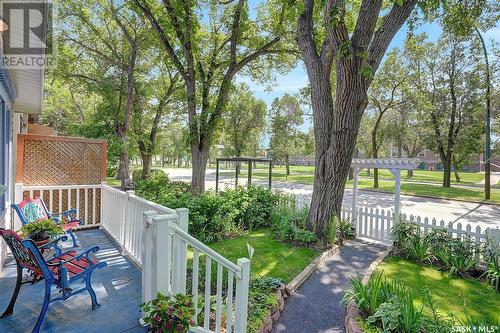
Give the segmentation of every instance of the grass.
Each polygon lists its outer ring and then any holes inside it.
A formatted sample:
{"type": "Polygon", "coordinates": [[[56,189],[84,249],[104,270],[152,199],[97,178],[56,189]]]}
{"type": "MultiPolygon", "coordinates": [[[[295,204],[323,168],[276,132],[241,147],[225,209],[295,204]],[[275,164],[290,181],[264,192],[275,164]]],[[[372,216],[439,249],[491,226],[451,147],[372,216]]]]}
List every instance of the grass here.
{"type": "Polygon", "coordinates": [[[267,276],[282,279],[285,283],[289,282],[313,260],[319,254],[316,250],[304,247],[296,247],[274,239],[272,229],[266,228],[249,232],[234,238],[211,244],[209,246],[223,256],[234,262],[239,258],[248,257],[247,243],[251,245],[255,250],[251,263],[251,273],[263,276],[267,276]]]}
{"type": "Polygon", "coordinates": [[[468,280],[458,277],[448,278],[448,272],[443,272],[431,267],[425,267],[415,263],[395,257],[388,257],[384,261],[378,268],[379,271],[383,271],[383,275],[390,280],[398,280],[411,290],[414,297],[414,302],[419,307],[423,305],[423,299],[422,288],[427,287],[430,291],[433,298],[437,303],[438,311],[443,315],[450,313],[462,320],[466,320],[466,315],[473,318],[481,318],[487,323],[496,324],[500,322],[500,294],[495,291],[488,285],[479,281],[473,280],[468,280]]]}
{"type": "MultiPolygon", "coordinates": [[[[438,185],[411,183],[406,183],[402,182],[401,187],[401,193],[408,195],[427,196],[439,198],[458,199],[472,201],[484,201],[484,189],[480,188],[472,188],[456,187],[444,188],[438,185]]],[[[380,180],[378,190],[385,192],[394,193],[394,181],[380,180]]],[[[360,189],[373,189],[373,184],[372,180],[360,179],[358,183],[360,189]]],[[[500,203],[500,189],[491,189],[491,202],[500,203]]],[[[347,187],[352,187],[352,181],[347,181],[347,187]]]]}
{"type": "Polygon", "coordinates": [[[121,181],[120,180],[115,178],[116,177],[107,177],[107,185],[114,187],[119,186],[121,185],[121,181]]]}
{"type": "MultiPolygon", "coordinates": [[[[473,201],[484,201],[484,189],[480,187],[463,187],[453,186],[449,188],[443,188],[441,185],[442,171],[414,170],[414,177],[409,180],[405,175],[402,177],[401,194],[464,200],[473,201]],[[435,185],[417,183],[420,181],[435,183],[435,185]]],[[[310,185],[314,182],[314,166],[291,166],[291,175],[286,177],[284,167],[275,167],[273,170],[273,180],[282,181],[286,181],[310,185]]],[[[379,170],[380,176],[378,190],[385,192],[394,193],[394,183],[393,178],[388,170],[379,170]]],[[[470,173],[462,172],[461,175],[463,180],[462,184],[470,184],[478,182],[485,177],[482,173],[470,173]]],[[[373,189],[373,179],[360,177],[358,185],[360,189],[373,189]]],[[[491,202],[500,203],[500,188],[493,188],[491,191],[491,202]]],[[[261,169],[254,170],[254,176],[258,178],[266,178],[267,174],[265,170],[261,169]]],[[[347,187],[352,189],[352,181],[347,181],[347,187]]],[[[361,176],[367,176],[366,170],[361,173],[361,176]]]]}

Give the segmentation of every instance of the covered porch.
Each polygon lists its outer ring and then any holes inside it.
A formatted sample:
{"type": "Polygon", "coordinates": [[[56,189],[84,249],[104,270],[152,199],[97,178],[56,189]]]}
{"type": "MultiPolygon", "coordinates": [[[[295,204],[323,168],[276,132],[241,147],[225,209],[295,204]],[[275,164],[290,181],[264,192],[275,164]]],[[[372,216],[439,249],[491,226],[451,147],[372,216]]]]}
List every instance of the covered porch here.
{"type": "MultiPolygon", "coordinates": [[[[195,324],[189,329],[193,332],[246,332],[248,309],[248,294],[250,278],[250,260],[241,257],[235,264],[188,234],[189,214],[186,208],[171,209],[141,198],[132,191],[125,192],[106,185],[106,141],[79,138],[33,135],[18,135],[16,182],[14,188],[14,202],[18,203],[27,198],[42,198],[50,212],[60,212],[73,208],[77,210],[76,219],[82,221],[76,234],[79,246],[77,252],[96,246],[101,247],[96,258],[107,263],[108,267],[94,271],[92,283],[101,307],[92,312],[90,298],[86,292],[72,297],[63,302],[50,303],[46,318],[41,327],[41,332],[144,332],[138,320],[141,316],[140,304],[155,299],[158,292],[167,295],[182,293],[192,296],[195,307],[193,318],[195,324]]],[[[44,284],[23,285],[13,315],[0,320],[0,332],[30,332],[42,308],[44,284]]],[[[0,277],[0,309],[7,306],[15,286],[16,268],[14,259],[9,254],[0,277]]],[[[7,229],[19,230],[22,221],[14,217],[7,229]]]]}
{"type": "MultiPolygon", "coordinates": [[[[119,249],[103,229],[92,229],[75,232],[81,249],[97,245],[100,249],[97,255],[98,260],[108,263],[108,268],[94,272],[92,280],[99,301],[102,307],[94,311],[91,310],[91,302],[88,293],[83,293],[70,298],[64,302],[60,301],[50,305],[42,327],[42,332],[72,332],[145,332],[144,328],[139,325],[141,296],[141,272],[137,266],[126,257],[122,256],[119,249]]],[[[41,283],[23,285],[16,303],[13,314],[7,318],[0,320],[0,332],[30,332],[36,321],[43,303],[44,287],[43,281],[41,283]]],[[[11,254],[6,259],[4,268],[0,275],[0,313],[7,307],[16,283],[16,264],[11,254]]],[[[66,241],[64,245],[70,247],[72,242],[66,241]]]]}

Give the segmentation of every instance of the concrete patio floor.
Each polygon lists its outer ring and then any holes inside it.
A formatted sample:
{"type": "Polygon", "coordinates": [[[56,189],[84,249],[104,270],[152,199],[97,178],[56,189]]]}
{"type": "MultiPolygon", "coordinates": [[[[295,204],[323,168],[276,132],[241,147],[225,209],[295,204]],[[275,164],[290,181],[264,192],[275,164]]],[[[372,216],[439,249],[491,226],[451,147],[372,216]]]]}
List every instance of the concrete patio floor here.
{"type": "MultiPolygon", "coordinates": [[[[145,331],[139,324],[141,296],[141,271],[130,261],[121,255],[113,243],[103,230],[96,229],[90,230],[75,232],[80,246],[77,251],[97,245],[100,249],[96,256],[99,260],[107,262],[108,266],[93,273],[92,281],[98,300],[102,307],[94,311],[91,310],[91,303],[89,295],[85,292],[70,298],[65,301],[58,301],[50,304],[40,332],[59,332],[72,333],[83,332],[87,333],[92,332],[100,333],[141,332],[145,331]]],[[[33,285],[27,284],[23,285],[15,306],[13,315],[4,319],[0,319],[0,333],[20,333],[31,332],[37,319],[43,302],[44,288],[44,282],[33,285]]],[[[0,277],[0,313],[4,311],[10,300],[16,279],[16,266],[12,256],[9,256],[0,277]]],[[[53,297],[58,294],[53,287],[53,297]]],[[[67,246],[71,246],[70,242],[65,242],[67,246]]]]}

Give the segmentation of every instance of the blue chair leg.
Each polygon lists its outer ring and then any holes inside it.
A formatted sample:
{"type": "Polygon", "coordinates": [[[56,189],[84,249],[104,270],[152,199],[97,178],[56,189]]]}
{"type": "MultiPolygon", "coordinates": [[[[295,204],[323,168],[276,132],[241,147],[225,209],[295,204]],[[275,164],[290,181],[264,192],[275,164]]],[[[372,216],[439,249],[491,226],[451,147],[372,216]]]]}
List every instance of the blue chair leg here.
{"type": "Polygon", "coordinates": [[[72,239],[73,243],[73,247],[78,247],[76,240],[76,238],[72,230],[68,230],[67,232],[70,236],[72,239]]]}
{"type": "Polygon", "coordinates": [[[51,288],[51,284],[49,282],[45,281],[45,293],[44,302],[37,321],[35,326],[32,331],[32,333],[39,333],[42,324],[46,314],[50,301],[51,288]]]}
{"type": "Polygon", "coordinates": [[[87,272],[85,279],[86,284],[86,288],[88,291],[91,298],[92,304],[92,310],[94,310],[100,308],[101,306],[102,305],[98,304],[96,295],[91,284],[91,277],[93,270],[87,272]]]}

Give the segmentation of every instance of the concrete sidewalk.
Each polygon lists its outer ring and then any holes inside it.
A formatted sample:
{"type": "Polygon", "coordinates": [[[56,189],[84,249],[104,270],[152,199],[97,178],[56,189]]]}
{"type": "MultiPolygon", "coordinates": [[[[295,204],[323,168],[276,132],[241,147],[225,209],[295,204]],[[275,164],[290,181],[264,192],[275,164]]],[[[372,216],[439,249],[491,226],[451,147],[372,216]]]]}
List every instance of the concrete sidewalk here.
{"type": "Polygon", "coordinates": [[[345,306],[340,303],[346,290],[352,286],[349,278],[363,275],[373,261],[386,250],[387,246],[370,242],[362,239],[357,239],[344,245],[341,250],[323,262],[318,268],[287,302],[285,309],[279,322],[272,332],[279,333],[283,332],[292,333],[325,333],[344,332],[345,306]]]}

